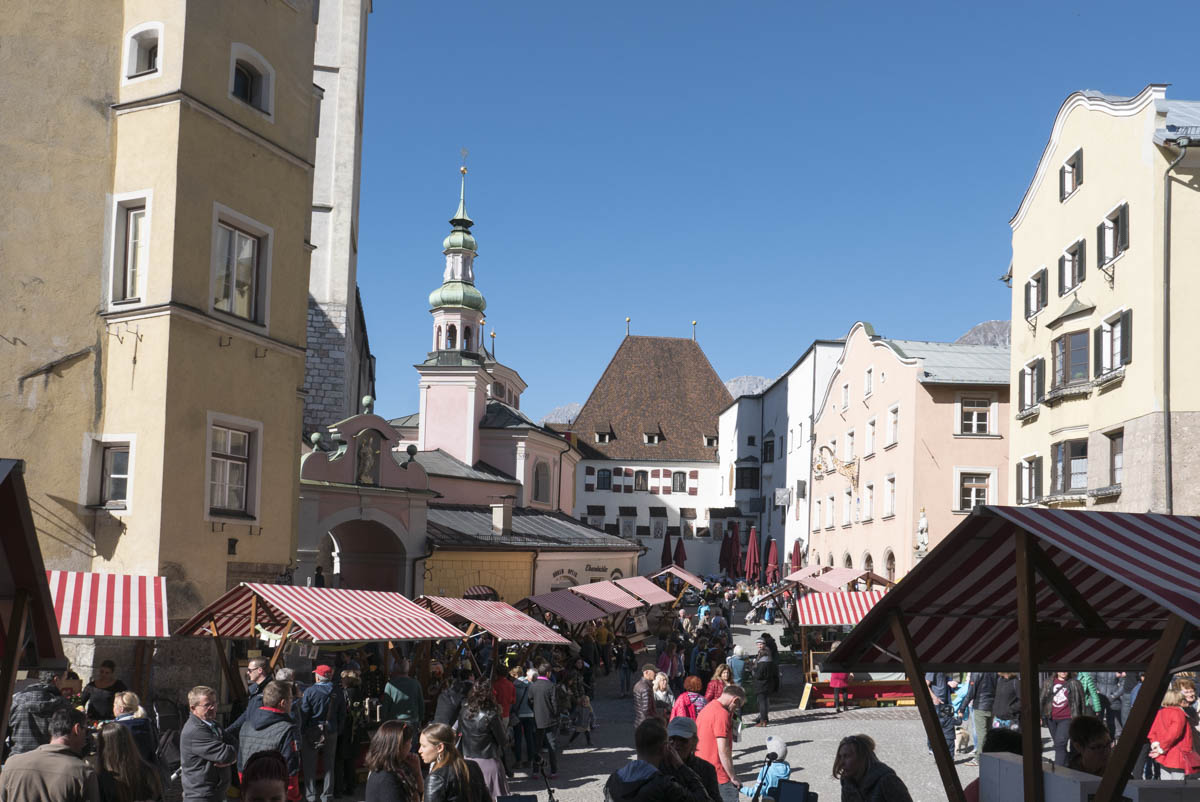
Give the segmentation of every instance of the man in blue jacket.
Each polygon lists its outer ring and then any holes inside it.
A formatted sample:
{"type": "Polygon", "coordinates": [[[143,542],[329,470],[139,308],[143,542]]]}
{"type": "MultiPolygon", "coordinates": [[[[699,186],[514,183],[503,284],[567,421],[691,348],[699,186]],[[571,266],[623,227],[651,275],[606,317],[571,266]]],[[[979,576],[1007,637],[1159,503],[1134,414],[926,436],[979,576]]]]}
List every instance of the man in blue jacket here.
{"type": "Polygon", "coordinates": [[[259,708],[248,711],[244,725],[241,729],[237,762],[239,773],[244,770],[247,761],[255,754],[262,751],[277,751],[282,755],[288,768],[289,788],[295,784],[297,791],[301,764],[298,743],[299,738],[296,726],[290,715],[292,692],[289,684],[277,681],[266,683],[261,696],[263,702],[259,708]]]}
{"type": "Polygon", "coordinates": [[[332,802],[334,795],[334,770],[337,748],[337,735],[343,727],[346,708],[340,688],[332,683],[332,668],[327,665],[318,665],[314,672],[316,682],[305,691],[300,703],[301,713],[301,752],[307,802],[317,802],[317,754],[321,754],[326,769],[320,798],[322,802],[332,802]]]}

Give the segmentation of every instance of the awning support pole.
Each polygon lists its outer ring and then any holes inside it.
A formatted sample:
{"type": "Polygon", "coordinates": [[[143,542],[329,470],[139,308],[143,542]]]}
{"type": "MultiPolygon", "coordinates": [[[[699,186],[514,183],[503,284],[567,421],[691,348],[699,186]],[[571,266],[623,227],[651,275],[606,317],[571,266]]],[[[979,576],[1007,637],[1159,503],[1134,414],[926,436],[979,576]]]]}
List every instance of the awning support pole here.
{"type": "Polygon", "coordinates": [[[283,650],[294,624],[293,619],[289,618],[280,636],[280,640],[270,660],[269,667],[273,676],[279,661],[283,654],[283,650]]]}
{"type": "Polygon", "coordinates": [[[1171,614],[1145,674],[1145,678],[1116,746],[1110,757],[1104,774],[1094,799],[1098,802],[1113,802],[1120,799],[1147,736],[1151,724],[1170,679],[1170,669],[1178,662],[1192,634],[1192,625],[1177,614],[1171,614]]]}
{"type": "Polygon", "coordinates": [[[7,733],[12,699],[21,650],[24,641],[31,597],[30,591],[25,588],[17,588],[13,599],[10,618],[5,640],[5,649],[0,667],[0,735],[7,733]]]}
{"type": "Polygon", "coordinates": [[[1028,802],[1044,802],[1044,793],[1041,728],[1040,691],[1038,685],[1038,657],[1035,640],[1036,618],[1034,560],[1029,549],[1031,538],[1026,531],[1018,529],[1014,534],[1016,563],[1016,580],[1020,689],[1020,721],[1022,736],[1022,746],[1024,798],[1028,802]]]}
{"type": "Polygon", "coordinates": [[[919,664],[910,634],[898,610],[891,613],[891,629],[913,689],[915,702],[919,710],[943,785],[949,802],[965,802],[963,788],[954,765],[952,756],[939,723],[939,719],[919,664]]]}
{"type": "Polygon", "coordinates": [[[230,686],[230,695],[239,700],[245,699],[245,689],[236,671],[226,655],[225,644],[219,632],[214,618],[210,623],[210,627],[213,634],[213,640],[222,669],[230,686]]]}

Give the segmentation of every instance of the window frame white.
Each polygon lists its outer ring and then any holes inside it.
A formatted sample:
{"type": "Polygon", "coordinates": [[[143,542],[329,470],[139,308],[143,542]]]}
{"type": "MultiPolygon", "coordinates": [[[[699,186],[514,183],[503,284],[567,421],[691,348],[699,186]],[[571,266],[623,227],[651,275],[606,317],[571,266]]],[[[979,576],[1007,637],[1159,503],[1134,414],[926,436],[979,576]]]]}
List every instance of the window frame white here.
{"type": "Polygon", "coordinates": [[[817,532],[821,530],[822,526],[822,521],[823,507],[821,499],[814,499],[813,512],[813,522],[812,531],[817,532]]]}
{"type": "Polygon", "coordinates": [[[998,493],[998,466],[954,466],[952,473],[953,479],[953,494],[951,500],[951,511],[958,513],[968,513],[971,509],[964,509],[961,505],[961,496],[963,488],[963,477],[967,475],[982,475],[987,477],[983,504],[993,505],[997,503],[998,493]]]}
{"type": "Polygon", "coordinates": [[[108,309],[140,303],[146,298],[149,272],[153,268],[150,260],[153,232],[153,189],[144,189],[135,191],[112,194],[110,203],[104,283],[108,309]],[[123,298],[121,291],[125,280],[125,256],[128,237],[128,213],[140,207],[145,210],[143,222],[146,257],[145,262],[138,274],[136,292],[123,298]]]}
{"type": "Polygon", "coordinates": [[[899,416],[900,406],[898,402],[889,407],[887,412],[886,439],[885,448],[896,445],[899,441],[899,416]]]}
{"type": "Polygon", "coordinates": [[[883,519],[893,518],[896,514],[897,492],[897,482],[895,474],[887,474],[884,480],[884,500],[883,519]]]}
{"type": "MultiPolygon", "coordinates": [[[[995,392],[975,392],[965,391],[956,394],[955,401],[955,434],[959,436],[973,437],[993,436],[997,434],[999,397],[995,392]],[[986,430],[982,432],[975,431],[967,432],[964,428],[964,412],[967,401],[974,402],[983,401],[987,403],[986,418],[986,430]]],[[[978,425],[977,418],[973,424],[978,425]]],[[[1027,377],[1027,387],[1029,382],[1027,377]]]]}
{"type": "Polygon", "coordinates": [[[864,490],[861,504],[862,508],[861,520],[865,522],[873,520],[874,498],[874,481],[864,483],[864,490]]]}
{"type": "Polygon", "coordinates": [[[263,422],[210,410],[206,416],[205,441],[205,471],[202,497],[204,521],[236,521],[240,523],[258,524],[260,520],[261,506],[263,435],[264,427],[263,422]],[[243,515],[212,508],[210,504],[210,491],[212,480],[213,426],[238,430],[249,434],[246,498],[246,510],[243,515]]]}
{"type": "Polygon", "coordinates": [[[1109,486],[1121,486],[1123,478],[1124,428],[1105,433],[1108,444],[1109,453],[1108,464],[1109,486]],[[1114,447],[1119,439],[1121,447],[1118,452],[1114,447]],[[1120,465],[1118,465],[1118,454],[1120,465]]]}
{"type": "Polygon", "coordinates": [[[877,418],[873,416],[866,421],[866,427],[864,443],[864,458],[874,454],[877,446],[877,418]]]}
{"type": "Polygon", "coordinates": [[[553,478],[553,472],[548,461],[540,459],[535,461],[531,475],[532,485],[530,496],[530,501],[549,505],[552,496],[553,478]],[[539,470],[544,470],[545,484],[544,493],[540,494],[539,470]]]}
{"type": "Polygon", "coordinates": [[[163,72],[164,34],[164,24],[160,21],[148,21],[132,28],[125,32],[123,54],[121,65],[121,87],[161,76],[163,72]],[[143,48],[143,41],[150,32],[155,32],[156,63],[154,69],[137,72],[136,66],[139,55],[143,48]]]}
{"type": "Polygon", "coordinates": [[[137,435],[133,433],[85,433],[83,438],[82,465],[84,469],[80,474],[79,500],[80,506],[105,509],[111,514],[120,518],[134,513],[134,496],[136,477],[137,435]],[[105,453],[109,448],[127,448],[129,455],[126,470],[126,498],[123,506],[107,506],[103,500],[105,453]]]}
{"type": "Polygon", "coordinates": [[[1037,396],[1037,389],[1036,385],[1037,373],[1037,367],[1041,357],[1035,357],[1024,364],[1021,370],[1024,374],[1024,395],[1019,400],[1021,411],[1035,407],[1040,403],[1037,396]]]}
{"type": "Polygon", "coordinates": [[[1074,152],[1064,161],[1060,167],[1060,203],[1064,203],[1072,197],[1078,191],[1082,184],[1078,177],[1078,163],[1082,158],[1082,147],[1074,152]],[[1067,178],[1069,174],[1071,185],[1069,189],[1063,183],[1067,178]]]}
{"type": "Polygon", "coordinates": [[[848,410],[850,394],[850,386],[848,382],[842,384],[841,393],[841,403],[840,410],[848,410]]]}
{"type": "Polygon", "coordinates": [[[873,389],[874,375],[873,366],[869,366],[864,370],[863,385],[863,399],[870,398],[873,393],[873,389]]]}
{"type": "Polygon", "coordinates": [[[599,444],[607,444],[613,441],[612,432],[595,432],[595,442],[599,444]]]}
{"type": "Polygon", "coordinates": [[[1059,296],[1064,296],[1078,289],[1085,279],[1086,264],[1081,264],[1081,246],[1084,250],[1084,258],[1086,258],[1086,244],[1084,239],[1076,239],[1063,249],[1062,256],[1064,260],[1062,273],[1060,277],[1063,282],[1059,289],[1059,296]]]}
{"type": "Polygon", "coordinates": [[[208,308],[209,314],[224,321],[265,334],[270,332],[271,287],[274,235],[272,227],[220,203],[214,201],[211,224],[210,281],[208,308]],[[256,271],[255,314],[253,319],[244,318],[235,313],[219,309],[216,304],[218,281],[218,248],[221,227],[230,228],[258,238],[256,271]]]}
{"type": "Polygon", "coordinates": [[[824,522],[824,529],[833,529],[836,524],[835,517],[835,499],[833,495],[828,495],[826,498],[826,508],[827,516],[824,522]]]}
{"type": "Polygon", "coordinates": [[[843,489],[842,508],[842,525],[847,526],[851,524],[853,520],[853,493],[852,488],[848,487],[843,489]]]}
{"type": "Polygon", "coordinates": [[[276,71],[269,61],[250,45],[240,42],[233,42],[230,47],[229,66],[228,98],[240,106],[251,109],[268,122],[274,123],[276,76],[276,71]],[[245,63],[256,71],[262,83],[258,94],[263,103],[259,106],[252,101],[248,102],[235,94],[236,68],[239,61],[245,63]]]}
{"type": "MultiPolygon", "coordinates": [[[[1123,341],[1126,334],[1123,323],[1123,316],[1129,307],[1122,307],[1109,314],[1101,322],[1101,356],[1100,375],[1110,372],[1118,368],[1123,367],[1122,354],[1123,341]]],[[[1091,369],[1096,370],[1094,364],[1091,369]]]]}
{"type": "Polygon", "coordinates": [[[855,460],[855,429],[850,429],[844,434],[843,445],[843,460],[849,462],[855,460]]]}

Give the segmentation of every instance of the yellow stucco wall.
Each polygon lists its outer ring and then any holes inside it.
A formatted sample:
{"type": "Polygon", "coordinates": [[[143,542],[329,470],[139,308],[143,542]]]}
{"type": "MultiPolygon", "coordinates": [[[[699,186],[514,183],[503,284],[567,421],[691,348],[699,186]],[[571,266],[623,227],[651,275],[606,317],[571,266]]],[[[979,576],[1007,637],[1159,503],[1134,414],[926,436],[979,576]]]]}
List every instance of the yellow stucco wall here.
{"type": "Polygon", "coordinates": [[[533,551],[511,552],[485,552],[451,551],[438,549],[425,563],[426,576],[423,593],[431,596],[462,597],[466,589],[474,585],[488,585],[498,592],[502,601],[512,604],[531,594],[534,557],[533,551]]]}

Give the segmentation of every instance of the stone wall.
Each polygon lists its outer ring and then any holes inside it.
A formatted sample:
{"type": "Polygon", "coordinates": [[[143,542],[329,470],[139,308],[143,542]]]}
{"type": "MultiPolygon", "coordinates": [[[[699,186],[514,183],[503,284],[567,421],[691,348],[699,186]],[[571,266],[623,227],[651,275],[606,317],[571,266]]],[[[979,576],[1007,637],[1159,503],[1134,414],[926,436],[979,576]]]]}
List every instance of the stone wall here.
{"type": "Polygon", "coordinates": [[[347,308],[345,304],[331,303],[320,303],[310,295],[308,307],[306,372],[304,389],[306,393],[303,423],[305,435],[318,430],[325,432],[328,425],[350,416],[357,408],[351,405],[347,384],[347,345],[347,308]]]}
{"type": "MultiPolygon", "coordinates": [[[[1124,444],[1121,494],[1110,499],[1088,499],[1088,506],[1107,511],[1143,513],[1148,511],[1161,512],[1165,510],[1165,485],[1163,471],[1164,434],[1162,412],[1154,412],[1126,421],[1123,425],[1101,432],[1091,432],[1088,439],[1089,488],[1107,485],[1111,442],[1107,433],[1123,427],[1124,444]]],[[[1173,513],[1184,515],[1200,515],[1200,412],[1173,412],[1173,513]]],[[[1050,468],[1047,463],[1044,481],[1048,481],[1050,468]]]]}
{"type": "Polygon", "coordinates": [[[469,587],[476,585],[487,585],[496,590],[503,601],[512,604],[531,594],[533,552],[462,552],[437,550],[426,562],[424,588],[424,593],[431,596],[454,597],[461,598],[469,587]]]}

